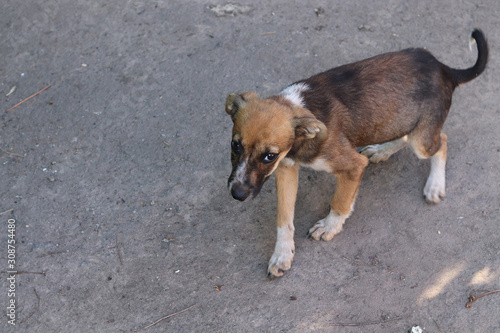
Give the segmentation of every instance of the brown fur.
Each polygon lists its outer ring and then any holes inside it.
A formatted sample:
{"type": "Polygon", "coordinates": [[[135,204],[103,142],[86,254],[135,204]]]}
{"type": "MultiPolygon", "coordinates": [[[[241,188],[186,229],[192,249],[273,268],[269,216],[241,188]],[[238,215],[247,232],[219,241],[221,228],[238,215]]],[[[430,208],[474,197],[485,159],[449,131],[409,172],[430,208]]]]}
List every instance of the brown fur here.
{"type": "Polygon", "coordinates": [[[231,160],[234,167],[228,182],[232,196],[240,201],[255,197],[272,172],[276,170],[276,181],[278,202],[277,217],[278,237],[275,252],[270,261],[268,272],[269,276],[280,276],[290,267],[294,252],[293,237],[293,218],[298,182],[298,171],[301,164],[336,175],[337,187],[331,202],[331,213],[324,219],[319,221],[310,231],[310,236],[315,239],[330,240],[340,231],[345,220],[351,213],[364,170],[370,159],[375,162],[385,159],[408,142],[419,158],[431,158],[431,172],[424,191],[427,201],[438,203],[444,195],[444,166],[446,162],[447,139],[441,130],[450,108],[454,89],[460,84],[472,80],[484,70],[488,56],[488,48],[483,34],[477,30],[472,35],[478,43],[478,59],[474,67],[464,70],[452,69],[441,63],[428,52],[421,49],[411,49],[385,54],[358,62],[338,67],[297,82],[278,96],[259,98],[256,93],[234,94],[229,95],[226,102],[226,110],[234,122],[231,160]],[[369,145],[360,154],[354,148],[369,145]],[[394,140],[398,143],[382,145],[394,140]]]}
{"type": "Polygon", "coordinates": [[[281,186],[277,186],[277,196],[278,200],[277,215],[277,227],[282,227],[286,225],[285,221],[293,220],[294,209],[298,185],[299,165],[294,165],[292,166],[282,166],[278,167],[275,174],[278,183],[283,185],[281,186]]]}

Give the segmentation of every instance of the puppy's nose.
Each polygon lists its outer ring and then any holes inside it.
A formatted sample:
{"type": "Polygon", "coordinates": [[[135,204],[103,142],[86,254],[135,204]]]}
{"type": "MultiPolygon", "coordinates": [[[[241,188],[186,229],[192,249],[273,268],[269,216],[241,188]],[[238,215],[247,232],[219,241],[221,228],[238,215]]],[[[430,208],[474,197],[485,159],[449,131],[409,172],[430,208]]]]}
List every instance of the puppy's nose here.
{"type": "Polygon", "coordinates": [[[247,199],[251,192],[251,190],[240,186],[233,185],[231,188],[231,194],[235,200],[243,201],[247,199]]]}

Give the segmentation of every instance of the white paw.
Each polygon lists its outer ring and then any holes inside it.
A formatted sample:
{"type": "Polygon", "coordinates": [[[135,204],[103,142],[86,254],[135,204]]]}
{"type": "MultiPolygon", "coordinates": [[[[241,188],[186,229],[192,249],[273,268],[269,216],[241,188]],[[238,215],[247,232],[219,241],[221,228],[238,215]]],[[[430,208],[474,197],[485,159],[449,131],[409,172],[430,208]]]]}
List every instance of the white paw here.
{"type": "Polygon", "coordinates": [[[384,149],[384,144],[377,144],[373,145],[370,145],[366,146],[361,149],[360,153],[365,156],[368,157],[371,163],[378,163],[384,161],[385,161],[392,155],[392,151],[387,149],[384,149]]]}
{"type": "Polygon", "coordinates": [[[426,202],[433,204],[439,203],[445,196],[445,181],[444,176],[434,175],[431,174],[427,180],[426,184],[423,191],[426,202]]]}
{"type": "Polygon", "coordinates": [[[290,270],[291,266],[294,256],[294,247],[286,249],[284,248],[279,251],[275,251],[272,256],[269,262],[268,269],[268,277],[281,277],[285,271],[290,270]]]}
{"type": "Polygon", "coordinates": [[[294,233],[294,228],[292,222],[290,224],[277,228],[277,236],[275,248],[274,252],[269,262],[268,269],[268,277],[278,277],[282,276],[284,272],[290,269],[294,256],[295,249],[293,237],[294,233]]]}
{"type": "Polygon", "coordinates": [[[431,159],[431,168],[430,173],[425,185],[423,193],[426,201],[429,203],[438,204],[445,195],[445,169],[446,159],[439,154],[435,154],[431,159]]]}
{"type": "Polygon", "coordinates": [[[321,220],[320,220],[309,230],[308,235],[311,238],[318,240],[329,241],[342,230],[342,227],[347,217],[347,216],[340,215],[332,210],[331,210],[328,216],[321,220]]]}

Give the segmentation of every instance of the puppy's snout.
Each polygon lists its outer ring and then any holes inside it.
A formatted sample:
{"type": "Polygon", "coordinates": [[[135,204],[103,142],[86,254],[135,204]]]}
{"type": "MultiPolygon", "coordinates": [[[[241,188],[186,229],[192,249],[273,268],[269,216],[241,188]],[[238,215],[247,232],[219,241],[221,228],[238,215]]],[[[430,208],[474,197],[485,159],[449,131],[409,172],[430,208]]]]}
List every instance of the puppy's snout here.
{"type": "Polygon", "coordinates": [[[230,192],[234,199],[241,201],[243,201],[249,198],[249,197],[253,192],[253,187],[249,187],[239,184],[236,183],[231,185],[230,192]]]}

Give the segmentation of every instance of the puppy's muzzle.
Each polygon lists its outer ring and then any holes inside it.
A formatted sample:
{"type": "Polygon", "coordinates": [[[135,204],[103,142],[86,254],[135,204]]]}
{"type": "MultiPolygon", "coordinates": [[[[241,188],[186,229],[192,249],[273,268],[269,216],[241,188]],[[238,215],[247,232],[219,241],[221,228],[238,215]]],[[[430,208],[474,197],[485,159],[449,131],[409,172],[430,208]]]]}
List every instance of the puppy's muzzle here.
{"type": "Polygon", "coordinates": [[[252,186],[248,186],[243,184],[237,183],[232,183],[229,188],[230,192],[234,199],[241,201],[245,201],[245,200],[253,198],[256,194],[255,192],[255,188],[252,186]]]}

